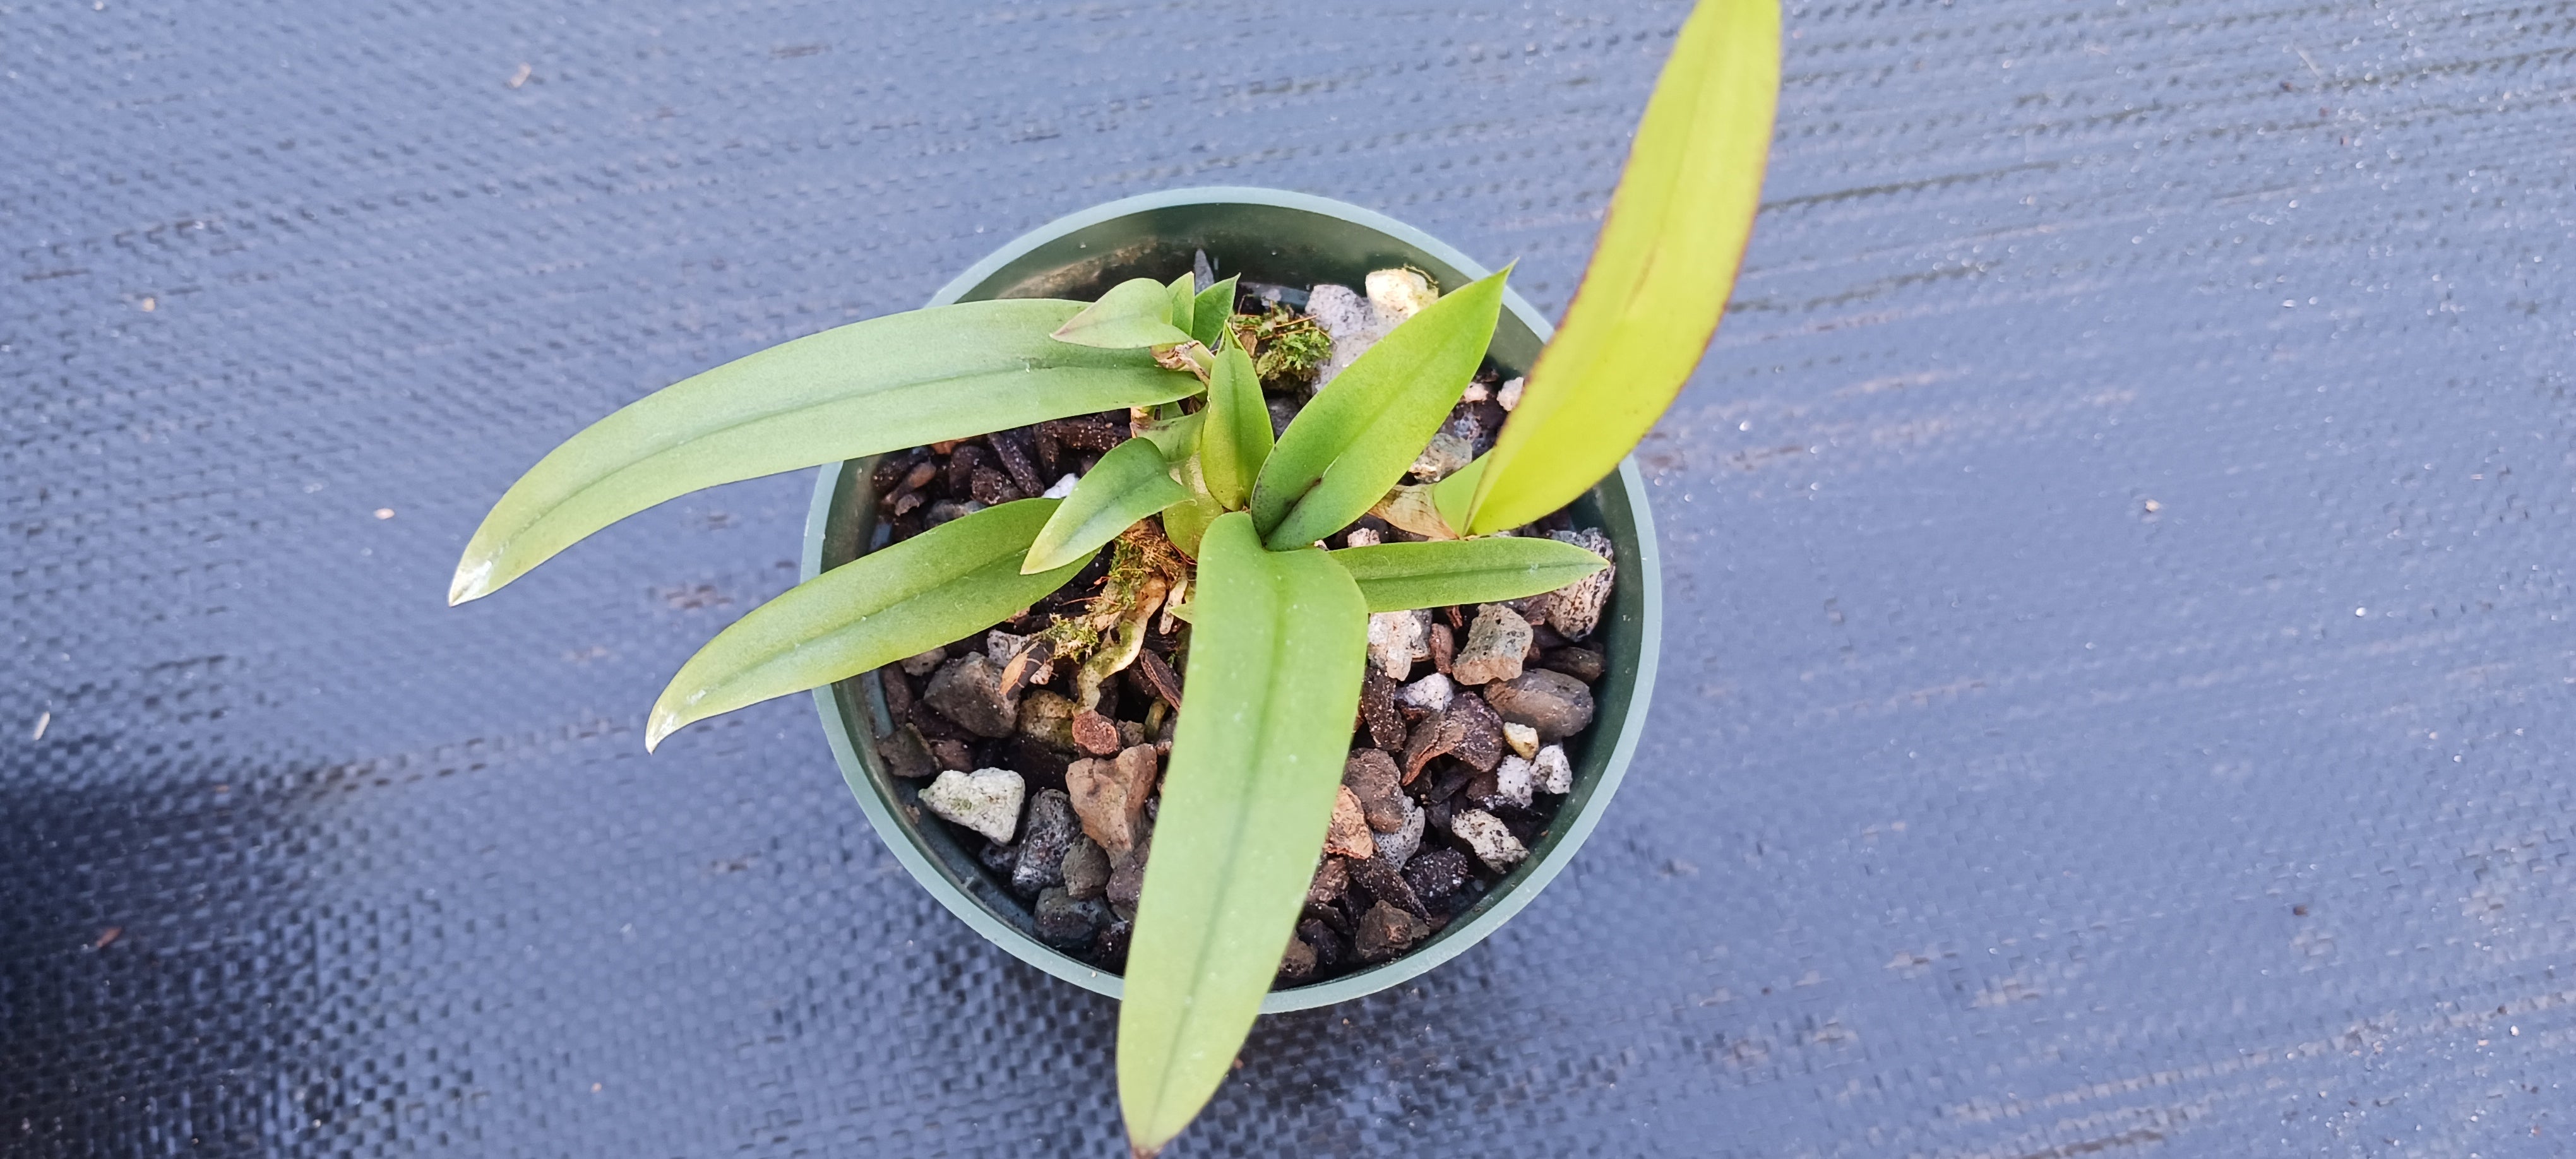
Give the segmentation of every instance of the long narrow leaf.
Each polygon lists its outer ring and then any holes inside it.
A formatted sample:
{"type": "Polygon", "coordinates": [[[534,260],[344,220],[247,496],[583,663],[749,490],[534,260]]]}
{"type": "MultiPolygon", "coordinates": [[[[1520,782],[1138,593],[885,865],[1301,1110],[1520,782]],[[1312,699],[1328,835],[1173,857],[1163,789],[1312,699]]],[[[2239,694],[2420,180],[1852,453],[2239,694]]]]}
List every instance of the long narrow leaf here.
{"type": "Polygon", "coordinates": [[[556,448],[509,489],[470,539],[451,583],[450,602],[459,603],[488,594],[585,536],[636,512],[703,487],[1055,418],[1184,398],[1200,389],[1193,375],[1156,368],[1147,352],[1095,350],[1052,341],[1047,333],[1083,306],[1067,301],[1030,299],[962,304],[875,318],[784,343],[674,384],[613,413],[556,448]]]}
{"type": "Polygon", "coordinates": [[[1303,903],[1338,791],[1365,662],[1367,609],[1353,581],[1324,552],[1265,552],[1247,514],[1231,513],[1211,524],[1202,541],[1186,696],[1164,786],[1126,971],[1117,1060],[1120,1095],[1131,1143],[1138,1154],[1154,1154],[1187,1124],[1224,1079],[1267,991],[1303,903]]]}
{"type": "Polygon", "coordinates": [[[1096,348],[1129,349],[1188,342],[1188,332],[1174,326],[1172,289],[1152,279],[1137,278],[1119,284],[1069,318],[1053,332],[1053,337],[1063,342],[1096,348]]]}
{"type": "Polygon", "coordinates": [[[1249,505],[1271,548],[1282,550],[1312,543],[1362,515],[1402,478],[1458,401],[1488,347],[1500,307],[1507,270],[1463,287],[1403,322],[1333,379],[1292,421],[1263,467],[1249,505]]]}
{"type": "Polygon", "coordinates": [[[1588,550],[1551,539],[1508,537],[1455,541],[1394,543],[1341,550],[1329,554],[1354,578],[1372,613],[1511,600],[1556,590],[1601,570],[1608,562],[1588,550]]]}
{"type": "Polygon", "coordinates": [[[1230,509],[1241,509],[1274,445],[1271,420],[1251,358],[1236,344],[1229,344],[1218,356],[1209,384],[1200,444],[1201,464],[1208,492],[1220,505],[1230,509]]]}
{"type": "Polygon", "coordinates": [[[1082,559],[1037,575],[1024,575],[1018,567],[1032,539],[1059,504],[1054,500],[1027,498],[960,518],[832,569],[760,606],[718,634],[680,669],[653,707],[645,736],[648,750],[685,724],[779,696],[817,687],[927,650],[998,622],[1060,587],[1081,570],[1082,559]]]}
{"type": "Polygon", "coordinates": [[[1060,505],[1030,545],[1020,571],[1034,575],[1086,560],[1135,522],[1159,512],[1189,497],[1189,491],[1169,476],[1170,466],[1161,448],[1147,438],[1130,438],[1102,456],[1060,505]]]}
{"type": "Polygon", "coordinates": [[[1703,0],[1685,24],[1647,106],[1589,267],[1562,325],[1527,377],[1526,392],[1494,448],[1475,495],[1467,534],[1518,526],[1563,506],[1612,470],[1668,407],[1700,358],[1722,315],[1754,222],[1771,135],[1780,73],[1780,12],[1777,0],[1703,0]]]}

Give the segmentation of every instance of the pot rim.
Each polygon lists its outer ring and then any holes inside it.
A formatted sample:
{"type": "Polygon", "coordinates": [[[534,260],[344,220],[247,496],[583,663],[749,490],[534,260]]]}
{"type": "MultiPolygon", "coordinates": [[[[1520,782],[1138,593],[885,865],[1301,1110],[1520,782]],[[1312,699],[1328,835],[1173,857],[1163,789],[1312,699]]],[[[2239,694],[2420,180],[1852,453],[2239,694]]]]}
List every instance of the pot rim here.
{"type": "MultiPolygon", "coordinates": [[[[1642,636],[1625,713],[1605,759],[1581,807],[1556,822],[1563,827],[1542,856],[1534,857],[1430,943],[1391,961],[1329,980],[1266,994],[1260,1010],[1266,1015],[1352,1000],[1411,980],[1479,944],[1527,906],[1572,860],[1605,813],[1642,737],[1658,666],[1662,602],[1658,541],[1642,477],[1631,456],[1611,476],[1633,513],[1635,558],[1620,565],[1637,579],[1642,636]]],[[[1055,219],[1001,246],[942,287],[924,306],[953,304],[1012,262],[1069,233],[1142,212],[1191,205],[1250,205],[1285,208],[1348,221],[1431,255],[1473,279],[1491,272],[1459,250],[1401,221],[1349,203],[1307,194],[1258,187],[1214,186],[1176,189],[1123,198],[1055,219]]],[[[921,887],[988,941],[1044,972],[1115,1000],[1122,995],[1123,979],[1048,946],[1002,920],[956,886],[913,841],[885,798],[869,787],[869,772],[829,684],[812,691],[825,735],[845,779],[880,840],[921,887]]],[[[800,582],[818,576],[841,479],[847,461],[819,467],[800,557],[800,582]]],[[[1545,343],[1554,331],[1545,316],[1516,292],[1506,287],[1503,306],[1545,343]]]]}

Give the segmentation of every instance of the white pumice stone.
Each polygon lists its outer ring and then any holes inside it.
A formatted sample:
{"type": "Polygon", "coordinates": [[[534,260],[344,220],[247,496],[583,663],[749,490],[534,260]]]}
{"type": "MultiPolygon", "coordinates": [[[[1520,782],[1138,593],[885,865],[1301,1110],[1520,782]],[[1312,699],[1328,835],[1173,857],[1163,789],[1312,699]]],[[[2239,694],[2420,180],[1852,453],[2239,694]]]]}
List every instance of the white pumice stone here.
{"type": "Polygon", "coordinates": [[[1452,832],[1468,844],[1470,848],[1489,868],[1498,873],[1506,872],[1528,857],[1528,851],[1501,820],[1484,811],[1471,809],[1456,814],[1451,821],[1452,832]]]}
{"type": "Polygon", "coordinates": [[[997,843],[1008,844],[1016,831],[1025,792],[1025,783],[1020,773],[1000,768],[983,768],[970,773],[946,770],[918,793],[919,802],[937,816],[974,830],[997,843]]]}
{"type": "Polygon", "coordinates": [[[1565,794],[1572,790],[1573,775],[1567,754],[1561,745],[1548,745],[1541,748],[1533,761],[1535,789],[1554,794],[1565,794]]]}

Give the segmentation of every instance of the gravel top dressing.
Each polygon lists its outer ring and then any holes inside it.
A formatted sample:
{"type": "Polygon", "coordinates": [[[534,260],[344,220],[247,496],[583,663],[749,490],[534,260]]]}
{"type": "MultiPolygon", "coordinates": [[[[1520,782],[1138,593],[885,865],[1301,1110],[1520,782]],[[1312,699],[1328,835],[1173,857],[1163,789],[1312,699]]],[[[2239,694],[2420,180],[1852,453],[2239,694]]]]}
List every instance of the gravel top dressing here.
{"type": "MultiPolygon", "coordinates": [[[[1191,563],[1154,517],[1131,528],[1066,585],[999,627],[879,670],[895,729],[876,743],[889,771],[921,781],[917,800],[973,849],[995,883],[1030,905],[1040,939],[1106,970],[1122,969],[1157,812],[1159,779],[1183,702],[1191,563]]],[[[1369,665],[1339,799],[1299,925],[1280,964],[1277,986],[1301,985],[1400,957],[1439,931],[1529,855],[1569,791],[1605,658],[1591,638],[1614,577],[1607,570],[1557,591],[1507,603],[1375,613],[1368,626],[1369,665]]],[[[1149,416],[1120,411],[1060,420],[884,455],[873,468],[879,515],[894,542],[998,503],[1067,493],[1106,451],[1145,431],[1149,416]]],[[[1283,430],[1308,397],[1438,291],[1418,270],[1372,272],[1364,287],[1242,285],[1236,327],[1250,338],[1275,430],[1283,430]]],[[[1522,384],[1503,380],[1489,361],[1407,476],[1412,483],[1436,482],[1491,448],[1522,384]]],[[[1383,507],[1328,538],[1337,547],[1426,539],[1405,510],[1383,507]]],[[[1609,537],[1556,513],[1514,533],[1551,536],[1610,558],[1609,537]]]]}

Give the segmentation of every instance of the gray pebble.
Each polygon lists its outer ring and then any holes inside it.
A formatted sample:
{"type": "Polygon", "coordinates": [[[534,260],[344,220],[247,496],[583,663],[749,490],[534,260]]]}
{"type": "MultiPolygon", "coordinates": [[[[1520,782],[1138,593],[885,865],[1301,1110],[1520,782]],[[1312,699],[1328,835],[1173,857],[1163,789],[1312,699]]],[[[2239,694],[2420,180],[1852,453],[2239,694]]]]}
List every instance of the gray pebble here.
{"type": "Polygon", "coordinates": [[[1109,860],[1104,850],[1087,836],[1078,835],[1067,848],[1060,863],[1061,876],[1068,892],[1075,900],[1103,897],[1111,872],[1109,860]]]}
{"type": "Polygon", "coordinates": [[[1590,689],[1572,676],[1546,669],[1532,669],[1511,680],[1491,685],[1485,690],[1484,699],[1503,720],[1535,727],[1542,741],[1553,743],[1580,732],[1592,722],[1594,703],[1590,689]]]}

